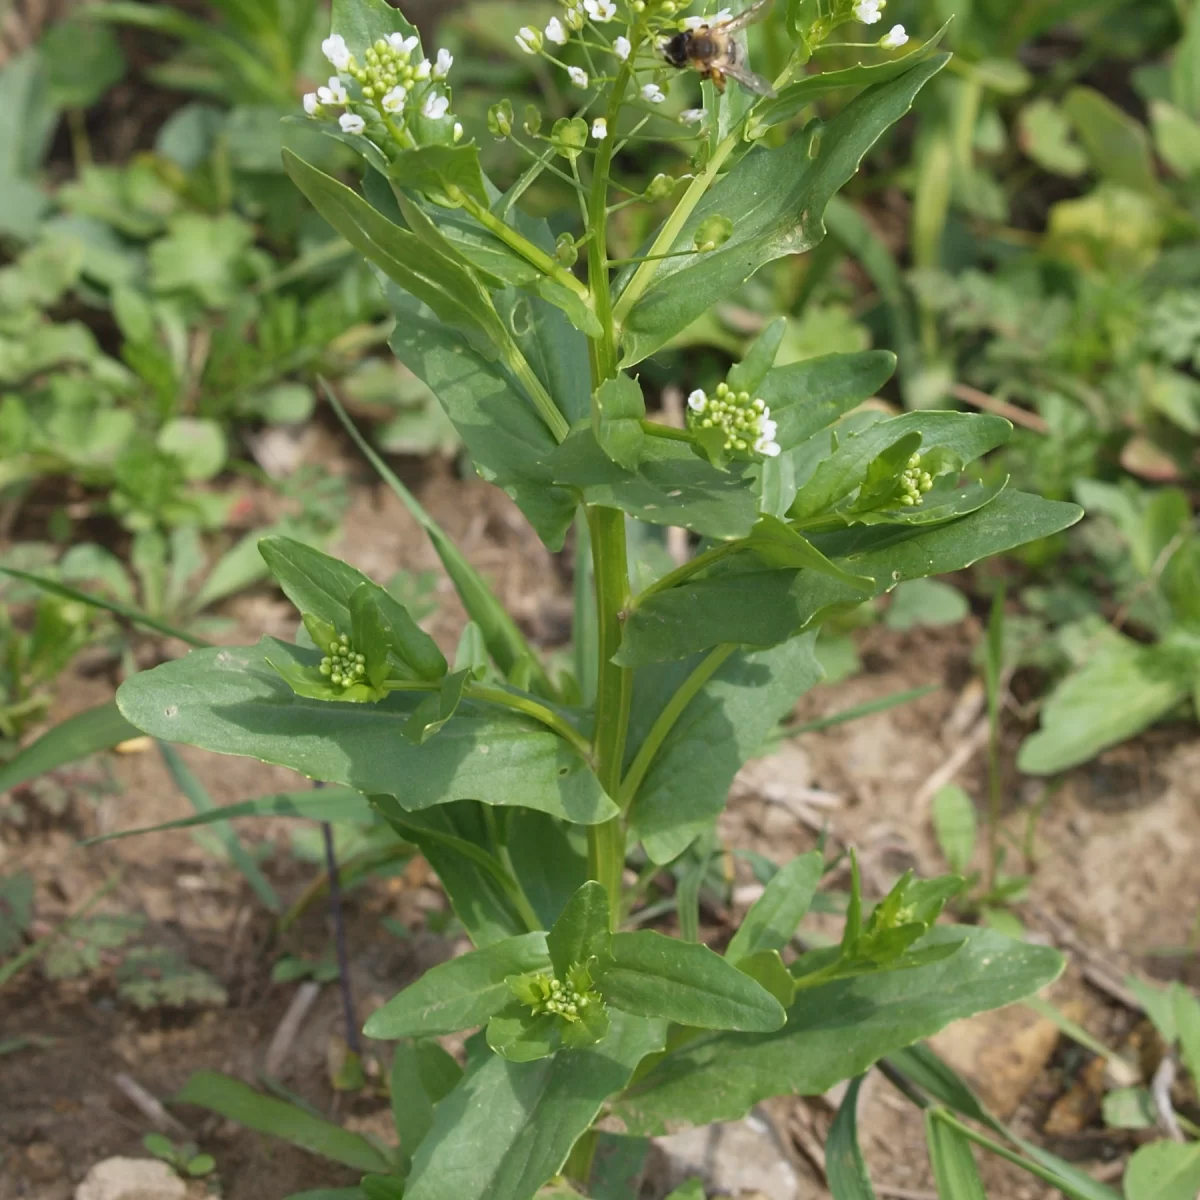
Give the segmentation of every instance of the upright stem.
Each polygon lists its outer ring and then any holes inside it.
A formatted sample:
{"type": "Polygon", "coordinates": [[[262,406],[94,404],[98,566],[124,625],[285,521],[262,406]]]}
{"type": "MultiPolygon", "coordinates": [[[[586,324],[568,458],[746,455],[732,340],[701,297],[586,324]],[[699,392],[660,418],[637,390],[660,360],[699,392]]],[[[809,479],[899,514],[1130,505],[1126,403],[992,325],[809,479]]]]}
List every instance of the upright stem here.
{"type": "MultiPolygon", "coordinates": [[[[622,615],[630,600],[624,513],[613,509],[590,506],[587,511],[592,550],[598,621],[598,662],[594,754],[597,776],[608,795],[614,798],[619,794],[632,696],[632,672],[610,662],[620,644],[622,615]]],[[[617,347],[613,324],[606,237],[608,185],[618,117],[633,72],[628,61],[620,68],[611,94],[607,114],[608,134],[597,151],[588,203],[588,278],[593,307],[601,326],[601,336],[589,341],[593,393],[603,382],[617,375],[617,347]]],[[[614,929],[620,920],[622,880],[625,855],[625,832],[622,817],[588,829],[590,875],[605,886],[614,929]]],[[[628,58],[635,58],[636,45],[628,58]]]]}

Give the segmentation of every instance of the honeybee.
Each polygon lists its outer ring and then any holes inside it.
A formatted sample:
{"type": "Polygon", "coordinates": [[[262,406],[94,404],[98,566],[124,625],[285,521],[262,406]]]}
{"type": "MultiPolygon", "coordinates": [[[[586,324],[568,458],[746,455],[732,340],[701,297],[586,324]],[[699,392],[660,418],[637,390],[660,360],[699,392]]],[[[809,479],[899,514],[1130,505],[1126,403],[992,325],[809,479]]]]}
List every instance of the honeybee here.
{"type": "Polygon", "coordinates": [[[668,63],[680,69],[691,68],[711,79],[719,92],[724,92],[728,75],[748,90],[759,95],[772,96],[776,94],[769,82],[749,69],[746,63],[746,49],[733,35],[756,21],[763,19],[772,0],[756,0],[748,8],[730,19],[678,32],[663,45],[662,51],[668,63]]]}

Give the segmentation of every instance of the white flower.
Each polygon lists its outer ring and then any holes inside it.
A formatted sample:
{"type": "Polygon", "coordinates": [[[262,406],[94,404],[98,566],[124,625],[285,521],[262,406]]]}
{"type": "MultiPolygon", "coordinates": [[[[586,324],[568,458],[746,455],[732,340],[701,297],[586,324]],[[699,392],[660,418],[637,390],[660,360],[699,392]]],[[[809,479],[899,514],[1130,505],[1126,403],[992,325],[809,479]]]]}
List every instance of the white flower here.
{"type": "Polygon", "coordinates": [[[529,26],[523,26],[515,36],[516,43],[523,51],[529,54],[537,54],[541,50],[543,42],[542,35],[539,31],[529,26]]]}
{"type": "Polygon", "coordinates": [[[453,128],[452,133],[453,141],[456,143],[460,141],[464,132],[464,128],[460,122],[455,122],[453,128]]]}
{"type": "Polygon", "coordinates": [[[391,114],[399,113],[403,109],[407,94],[406,88],[396,85],[387,91],[380,101],[383,112],[391,114]]]}
{"type": "Polygon", "coordinates": [[[306,93],[303,98],[303,104],[304,110],[308,115],[312,116],[316,114],[319,108],[319,101],[316,93],[306,93]]]}
{"type": "Polygon", "coordinates": [[[433,68],[432,73],[433,78],[437,80],[444,80],[448,75],[454,61],[453,55],[446,48],[440,48],[437,54],[436,61],[433,68]]]}
{"type": "Polygon", "coordinates": [[[705,110],[702,108],[690,108],[682,111],[679,115],[679,119],[686,124],[699,124],[705,119],[705,110]]]}
{"type": "Polygon", "coordinates": [[[781,452],[781,448],[778,444],[764,436],[759,438],[754,444],[754,448],[755,452],[770,458],[778,457],[781,452]]]}
{"type": "Polygon", "coordinates": [[[614,19],[617,14],[616,4],[611,0],[583,0],[583,7],[588,16],[597,23],[605,23],[614,19]]]}
{"type": "Polygon", "coordinates": [[[613,50],[617,57],[622,61],[628,60],[632,48],[629,40],[623,36],[618,36],[615,40],[613,46],[613,50]]]}
{"type": "Polygon", "coordinates": [[[883,49],[892,50],[897,49],[905,45],[910,40],[903,25],[897,24],[881,39],[879,44],[883,49]]]}
{"type": "Polygon", "coordinates": [[[858,0],[853,9],[854,16],[861,24],[873,24],[882,19],[882,10],[885,5],[885,0],[858,0]]]}
{"type": "Polygon", "coordinates": [[[347,103],[348,97],[344,86],[338,76],[330,76],[327,87],[321,87],[316,91],[320,104],[343,105],[347,103]]]}
{"type": "Polygon", "coordinates": [[[608,134],[607,120],[601,116],[594,119],[591,129],[592,136],[597,140],[604,140],[608,134]]]}
{"type": "Polygon", "coordinates": [[[565,45],[569,38],[569,34],[562,24],[559,18],[555,17],[550,20],[545,28],[545,35],[546,39],[558,45],[565,45]]]}
{"type": "Polygon", "coordinates": [[[760,420],[759,425],[760,435],[763,440],[767,442],[774,441],[778,428],[777,422],[765,418],[760,420]]]}
{"type": "Polygon", "coordinates": [[[694,30],[704,26],[709,26],[728,21],[731,19],[732,14],[730,9],[723,9],[711,16],[693,16],[684,19],[681,27],[686,30],[694,30]]]}
{"type": "Polygon", "coordinates": [[[422,115],[430,120],[439,120],[445,117],[449,107],[449,97],[439,95],[435,92],[430,92],[423,104],[421,110],[422,115]]]}
{"type": "Polygon", "coordinates": [[[587,72],[576,66],[570,66],[566,69],[571,82],[574,86],[582,89],[587,87],[589,79],[587,72]]]}
{"type": "Polygon", "coordinates": [[[582,3],[577,3],[567,8],[564,14],[564,20],[568,29],[576,32],[582,29],[586,21],[586,16],[583,9],[582,3]]]}
{"type": "Polygon", "coordinates": [[[363,134],[365,127],[365,121],[361,116],[352,113],[346,112],[339,117],[339,124],[343,132],[350,134],[363,134]]]}
{"type": "Polygon", "coordinates": [[[661,88],[656,83],[648,83],[642,86],[640,93],[643,100],[649,103],[656,104],[662,103],[666,98],[661,88]]]}
{"type": "Polygon", "coordinates": [[[430,78],[432,70],[432,65],[428,59],[422,59],[414,69],[413,79],[422,81],[430,78]]]}
{"type": "Polygon", "coordinates": [[[416,34],[405,37],[401,32],[393,32],[387,36],[387,41],[390,47],[399,54],[410,55],[419,45],[419,38],[416,34]]]}
{"type": "Polygon", "coordinates": [[[698,413],[703,412],[707,405],[708,401],[706,393],[701,389],[695,389],[687,398],[687,404],[691,410],[698,413]]]}
{"type": "Polygon", "coordinates": [[[352,56],[344,39],[341,35],[334,34],[322,41],[321,47],[323,54],[338,71],[346,70],[351,62],[352,56]]]}

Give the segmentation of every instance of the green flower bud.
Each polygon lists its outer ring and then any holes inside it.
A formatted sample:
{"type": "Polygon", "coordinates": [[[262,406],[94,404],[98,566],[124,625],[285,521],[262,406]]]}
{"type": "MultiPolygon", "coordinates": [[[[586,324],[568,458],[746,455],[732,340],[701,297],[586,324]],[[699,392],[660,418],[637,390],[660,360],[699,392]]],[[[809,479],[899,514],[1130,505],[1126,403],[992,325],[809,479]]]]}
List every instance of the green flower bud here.
{"type": "Polygon", "coordinates": [[[550,137],[551,142],[562,156],[574,161],[587,144],[588,134],[588,124],[584,119],[577,117],[562,118],[555,122],[550,137]]]}
{"type": "Polygon", "coordinates": [[[499,137],[508,137],[512,134],[513,111],[512,103],[507,99],[494,104],[489,108],[487,116],[487,125],[490,132],[499,137]]]}
{"type": "Polygon", "coordinates": [[[578,259],[578,249],[572,236],[565,231],[556,239],[555,254],[556,260],[563,265],[569,267],[573,265],[578,259]]]}

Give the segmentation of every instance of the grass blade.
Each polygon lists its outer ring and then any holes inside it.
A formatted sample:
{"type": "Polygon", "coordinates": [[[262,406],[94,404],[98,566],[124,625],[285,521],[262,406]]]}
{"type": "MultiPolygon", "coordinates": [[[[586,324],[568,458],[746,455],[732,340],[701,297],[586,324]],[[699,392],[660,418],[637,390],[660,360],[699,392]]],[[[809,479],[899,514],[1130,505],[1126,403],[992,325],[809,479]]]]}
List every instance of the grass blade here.
{"type": "Polygon", "coordinates": [[[10,790],[42,774],[139,736],[141,732],[121,715],[113,700],[63,721],[36,740],[0,768],[0,794],[10,790]]]}
{"type": "Polygon", "coordinates": [[[929,1152],[938,1193],[944,1200],[987,1200],[970,1143],[960,1130],[946,1121],[937,1110],[930,1110],[926,1116],[926,1129],[929,1152]]]}
{"type": "Polygon", "coordinates": [[[938,690],[938,685],[928,685],[887,695],[802,725],[789,727],[784,731],[789,738],[804,733],[815,732],[881,712],[919,699],[938,690]]]}
{"type": "Polygon", "coordinates": [[[828,1181],[834,1200],[875,1200],[875,1195],[858,1140],[857,1127],[857,1102],[864,1075],[853,1080],[842,1101],[830,1131],[826,1146],[826,1170],[828,1181]]]}

